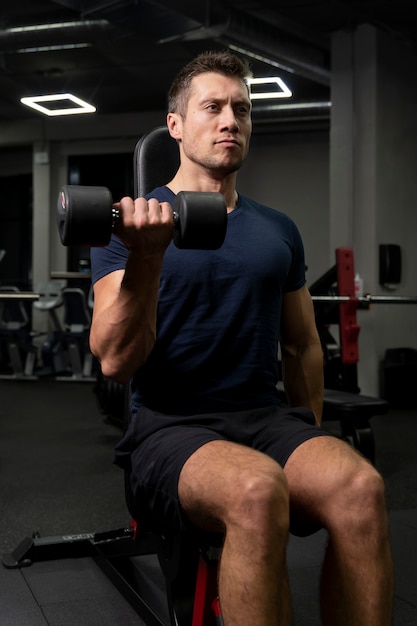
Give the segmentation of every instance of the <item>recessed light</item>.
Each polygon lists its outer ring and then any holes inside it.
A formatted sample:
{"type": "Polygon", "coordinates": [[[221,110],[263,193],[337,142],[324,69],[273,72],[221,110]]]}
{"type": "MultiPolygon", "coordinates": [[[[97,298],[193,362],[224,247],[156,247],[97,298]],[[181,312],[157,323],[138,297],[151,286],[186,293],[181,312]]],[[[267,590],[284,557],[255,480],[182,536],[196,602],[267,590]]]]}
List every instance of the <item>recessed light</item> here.
{"type": "Polygon", "coordinates": [[[96,108],[78,97],[70,93],[66,93],[62,94],[53,94],[40,96],[26,97],[20,98],[22,103],[48,116],[60,116],[95,112],[96,108]]]}

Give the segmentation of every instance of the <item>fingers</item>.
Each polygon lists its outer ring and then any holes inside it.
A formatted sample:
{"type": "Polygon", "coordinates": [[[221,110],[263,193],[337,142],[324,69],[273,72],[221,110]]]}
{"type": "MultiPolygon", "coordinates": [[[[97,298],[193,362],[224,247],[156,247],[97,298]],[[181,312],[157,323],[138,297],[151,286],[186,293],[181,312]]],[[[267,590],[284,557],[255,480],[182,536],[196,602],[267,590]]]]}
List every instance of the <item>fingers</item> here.
{"type": "Polygon", "coordinates": [[[157,199],[152,198],[147,201],[143,198],[139,198],[135,200],[134,207],[134,217],[140,225],[147,226],[145,225],[173,224],[172,211],[168,202],[160,203],[157,199]]]}
{"type": "Polygon", "coordinates": [[[173,221],[171,205],[167,202],[159,203],[158,199],[152,198],[148,200],[144,198],[138,198],[135,200],[129,197],[123,197],[119,202],[112,205],[119,211],[121,218],[121,222],[124,226],[128,227],[134,224],[138,227],[149,224],[169,223],[173,221]]]}
{"type": "Polygon", "coordinates": [[[145,247],[160,248],[164,250],[172,238],[173,234],[173,214],[170,204],[166,202],[160,203],[157,199],[153,198],[147,200],[144,198],[138,198],[135,200],[129,197],[123,197],[119,203],[114,203],[114,208],[119,211],[119,222],[115,230],[116,235],[131,248],[145,247]]]}

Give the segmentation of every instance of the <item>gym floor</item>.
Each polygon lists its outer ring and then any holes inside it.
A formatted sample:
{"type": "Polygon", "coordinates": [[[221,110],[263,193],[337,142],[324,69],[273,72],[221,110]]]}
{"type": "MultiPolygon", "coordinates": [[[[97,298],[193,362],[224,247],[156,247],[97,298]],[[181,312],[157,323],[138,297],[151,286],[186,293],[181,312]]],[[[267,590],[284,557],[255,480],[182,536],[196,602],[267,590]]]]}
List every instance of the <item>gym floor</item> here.
{"type": "MultiPolygon", "coordinates": [[[[112,464],[112,450],[120,435],[120,429],[104,420],[97,406],[92,383],[57,382],[47,379],[25,382],[0,380],[0,556],[14,549],[24,537],[37,533],[42,537],[105,531],[128,526],[129,517],[124,500],[123,473],[112,464]]],[[[13,570],[0,566],[0,625],[5,626],[115,626],[146,625],[91,558],[81,557],[36,562],[29,567],[13,570]]],[[[394,626],[415,626],[417,622],[417,457],[417,409],[402,409],[372,419],[376,448],[376,464],[386,482],[395,573],[395,599],[394,626]]],[[[288,550],[288,563],[292,587],[296,626],[316,626],[320,624],[318,604],[318,584],[321,562],[327,537],[322,531],[309,538],[301,539],[291,537],[288,550]]],[[[152,582],[157,611],[165,615],[162,577],[152,556],[136,560],[139,575],[152,582]]]]}

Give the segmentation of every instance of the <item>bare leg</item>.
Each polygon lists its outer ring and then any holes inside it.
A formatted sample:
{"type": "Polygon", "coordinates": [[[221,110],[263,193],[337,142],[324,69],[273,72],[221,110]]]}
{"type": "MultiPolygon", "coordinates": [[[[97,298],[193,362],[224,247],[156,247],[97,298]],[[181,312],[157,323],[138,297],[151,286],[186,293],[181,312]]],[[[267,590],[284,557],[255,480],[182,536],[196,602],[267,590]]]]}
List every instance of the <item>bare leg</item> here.
{"type": "Polygon", "coordinates": [[[321,600],[323,624],[330,626],[390,626],[392,617],[393,578],[391,557],[388,536],[388,526],[382,478],[370,464],[346,444],[336,439],[320,438],[305,442],[291,456],[285,468],[289,484],[291,507],[298,516],[306,512],[329,531],[329,543],[323,569],[321,600]],[[312,475],[316,477],[312,486],[312,475]]]}
{"type": "Polygon", "coordinates": [[[192,522],[204,530],[225,530],[225,540],[220,565],[219,592],[225,626],[288,626],[291,622],[291,607],[288,580],[285,563],[289,524],[289,506],[287,482],[284,473],[277,463],[265,455],[240,445],[228,442],[216,441],[204,445],[187,461],[180,476],[179,491],[181,504],[192,522]]]}

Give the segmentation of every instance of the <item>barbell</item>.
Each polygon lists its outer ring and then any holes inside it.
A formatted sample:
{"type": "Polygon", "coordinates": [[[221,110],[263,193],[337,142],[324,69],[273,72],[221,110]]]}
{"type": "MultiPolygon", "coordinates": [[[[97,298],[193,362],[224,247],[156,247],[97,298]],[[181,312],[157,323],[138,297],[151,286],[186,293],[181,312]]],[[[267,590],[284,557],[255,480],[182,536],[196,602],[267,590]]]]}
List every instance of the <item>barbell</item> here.
{"type": "Polygon", "coordinates": [[[311,300],[315,303],[342,303],[352,301],[356,301],[361,304],[417,304],[417,297],[413,296],[398,296],[378,295],[366,294],[363,296],[356,297],[337,295],[332,295],[313,295],[311,300]]]}
{"type": "MultiPolygon", "coordinates": [[[[57,224],[62,245],[69,246],[103,247],[108,244],[112,234],[120,219],[119,211],[115,208],[111,192],[106,187],[73,185],[64,185],[59,193],[57,205],[57,224]]],[[[222,193],[181,191],[177,195],[173,204],[173,217],[174,225],[173,240],[176,247],[183,249],[204,249],[208,250],[220,248],[224,241],[227,225],[227,212],[225,200],[222,193]]]]}

